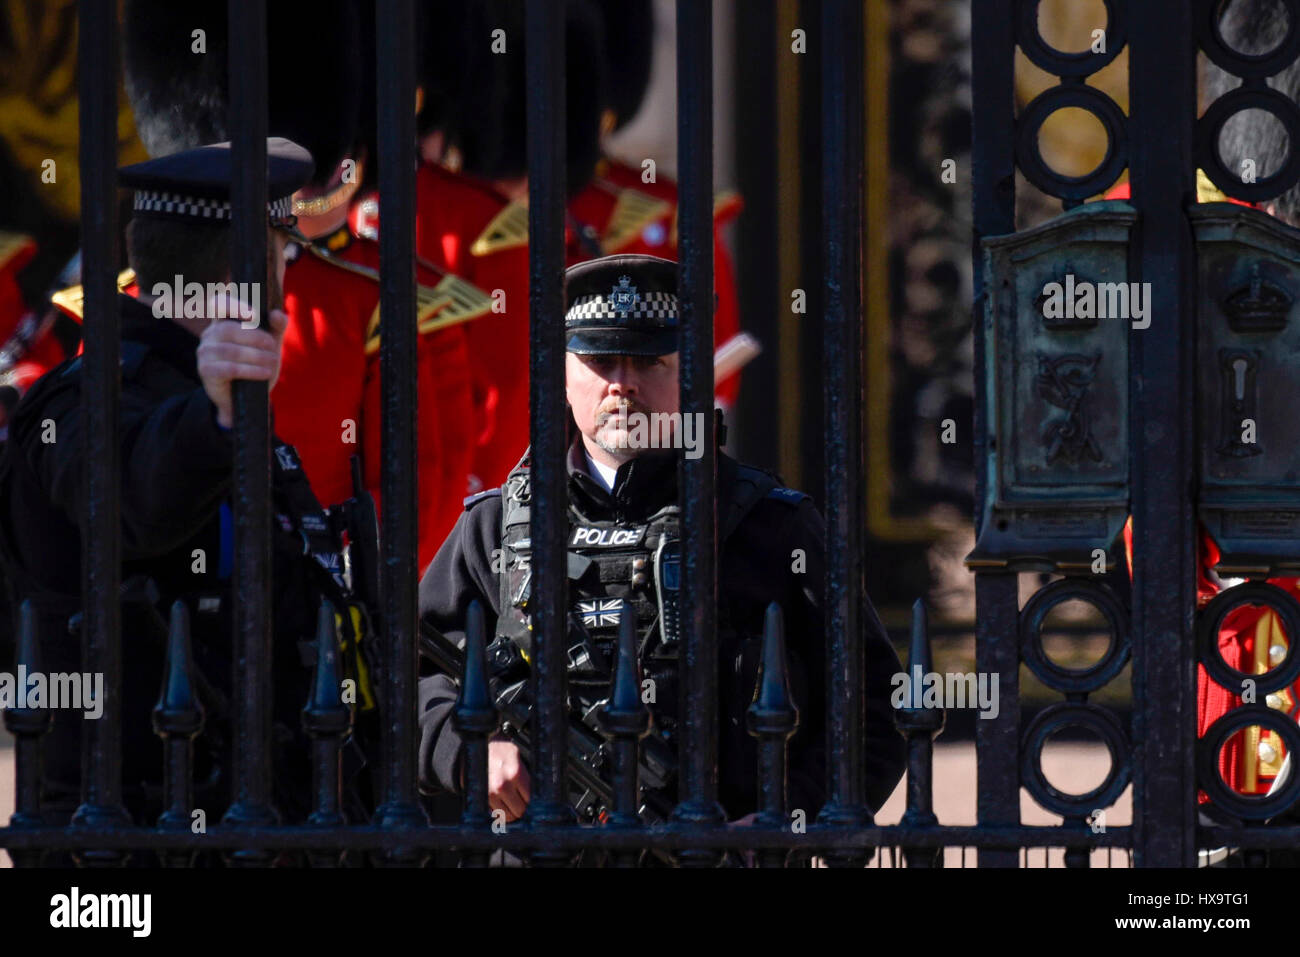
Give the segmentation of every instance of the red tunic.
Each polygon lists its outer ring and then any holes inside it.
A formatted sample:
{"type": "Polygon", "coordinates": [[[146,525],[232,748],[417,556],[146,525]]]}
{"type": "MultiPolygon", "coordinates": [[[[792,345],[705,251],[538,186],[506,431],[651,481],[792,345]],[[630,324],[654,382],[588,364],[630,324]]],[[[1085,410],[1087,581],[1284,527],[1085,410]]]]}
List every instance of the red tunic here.
{"type": "MultiPolygon", "coordinates": [[[[17,277],[38,251],[35,243],[30,237],[0,232],[0,348],[11,345],[22,350],[20,357],[4,375],[4,383],[12,386],[22,394],[43,374],[64,360],[67,356],[59,340],[40,328],[38,318],[26,306],[17,277]]],[[[79,322],[81,315],[65,311],[79,322]]]]}
{"type": "Polygon", "coordinates": [[[362,398],[367,370],[364,351],[366,323],[377,298],[378,286],[298,247],[286,267],[283,291],[288,322],[282,345],[280,374],[271,396],[277,435],[296,447],[315,494],[324,506],[336,505],[351,497],[350,456],[362,452],[362,398]]]}
{"type": "MultiPolygon", "coordinates": [[[[569,214],[580,223],[593,227],[601,243],[603,253],[649,254],[675,260],[677,256],[678,222],[678,187],[674,180],[659,175],[653,183],[643,183],[641,169],[608,157],[599,163],[594,179],[569,202],[569,214]]],[[[720,193],[714,200],[714,265],[717,306],[714,319],[715,347],[740,332],[739,305],[733,264],[722,237],[722,228],[739,214],[744,204],[736,193],[720,193]]],[[[728,408],[735,405],[741,378],[737,375],[720,384],[716,391],[718,400],[728,408]]],[[[592,254],[570,230],[568,246],[569,264],[592,258],[592,254]]]]}
{"type": "Polygon", "coordinates": [[[492,298],[491,312],[466,326],[475,435],[469,491],[499,486],[529,444],[529,359],[527,210],[522,204],[513,203],[486,182],[426,162],[417,172],[417,252],[422,258],[467,280],[492,298]]]}
{"type": "MultiPolygon", "coordinates": [[[[271,395],[277,433],[298,448],[314,490],[323,504],[336,504],[352,496],[350,458],[361,452],[366,484],[380,506],[381,412],[378,324],[379,284],[373,270],[366,268],[372,244],[358,239],[331,259],[305,249],[287,266],[284,293],[289,322],[283,345],[281,375],[271,395]],[[362,269],[347,269],[348,262],[361,263],[362,269]]],[[[422,334],[419,339],[418,383],[419,393],[418,439],[419,559],[421,569],[429,563],[459,515],[464,494],[466,451],[456,449],[456,429],[445,426],[465,418],[468,399],[463,373],[463,334],[455,328],[422,334]]],[[[422,286],[441,278],[425,272],[418,277],[422,286]]]]}
{"type": "MultiPolygon", "coordinates": [[[[467,327],[477,437],[472,468],[471,490],[499,486],[529,444],[528,211],[523,203],[511,201],[488,182],[432,164],[422,164],[417,174],[417,249],[420,256],[463,277],[493,297],[493,312],[467,327]]],[[[600,230],[635,222],[636,229],[605,252],[641,252],[671,257],[675,255],[676,184],[664,181],[642,189],[639,171],[608,163],[604,182],[590,186],[571,201],[570,212],[581,222],[600,223],[600,230]],[[637,195],[624,197],[623,204],[635,214],[613,217],[625,187],[635,181],[637,195]]],[[[715,207],[715,268],[719,302],[715,325],[715,341],[724,341],[740,329],[733,270],[717,230],[739,211],[738,197],[715,207]]],[[[565,230],[569,264],[589,258],[573,230],[565,230]]],[[[718,390],[720,401],[733,402],[740,384],[734,377],[718,390]]]]}
{"type": "MultiPolygon", "coordinates": [[[[426,567],[459,518],[468,489],[476,436],[471,386],[469,334],[489,309],[488,296],[450,271],[417,263],[417,329],[420,450],[420,502],[422,527],[431,522],[431,535],[421,534],[420,568],[426,567]]],[[[370,427],[364,428],[368,484],[377,490],[380,476],[382,400],[377,305],[367,340],[368,370],[364,415],[370,427]]],[[[368,231],[340,253],[347,260],[374,270],[379,270],[379,246],[368,231]]]]}

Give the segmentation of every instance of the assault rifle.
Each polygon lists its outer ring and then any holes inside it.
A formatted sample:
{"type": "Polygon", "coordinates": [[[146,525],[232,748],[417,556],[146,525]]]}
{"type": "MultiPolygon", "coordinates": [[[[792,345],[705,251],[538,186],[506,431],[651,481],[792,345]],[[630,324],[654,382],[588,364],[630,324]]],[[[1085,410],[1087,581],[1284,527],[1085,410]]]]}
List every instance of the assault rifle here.
{"type": "MultiPolygon", "coordinates": [[[[565,758],[573,793],[572,802],[580,821],[601,821],[614,805],[613,785],[603,776],[611,762],[610,744],[601,733],[597,713],[600,707],[594,706],[571,718],[565,758]]],[[[507,639],[497,638],[489,647],[489,690],[502,720],[502,730],[516,746],[526,762],[532,754],[529,721],[532,706],[527,673],[520,675],[518,652],[507,639]]],[[[640,816],[647,825],[666,821],[672,810],[671,799],[665,796],[676,771],[676,758],[663,740],[652,733],[643,739],[639,761],[641,797],[640,816]]],[[[420,622],[420,652],[438,668],[458,681],[463,680],[465,651],[428,623],[420,622]]],[[[570,615],[570,628],[582,628],[570,615]]]]}
{"type": "MultiPolygon", "coordinates": [[[[571,719],[566,761],[579,820],[599,821],[615,805],[612,784],[602,775],[611,762],[610,746],[600,730],[597,707],[591,707],[571,719]]],[[[379,609],[378,565],[379,561],[377,515],[372,497],[364,484],[359,456],[352,456],[353,497],[341,511],[349,533],[349,557],[352,591],[373,618],[379,609]]],[[[502,731],[515,743],[525,761],[531,759],[529,678],[517,649],[505,639],[494,641],[488,649],[495,666],[490,667],[489,689],[503,722],[502,731]]],[[[676,755],[662,739],[652,733],[643,738],[640,757],[641,819],[649,824],[666,821],[673,807],[667,793],[676,772],[676,755]]],[[[464,678],[464,650],[424,621],[420,623],[420,653],[458,682],[464,678]]],[[[570,613],[569,629],[586,648],[592,645],[581,623],[570,613]]]]}

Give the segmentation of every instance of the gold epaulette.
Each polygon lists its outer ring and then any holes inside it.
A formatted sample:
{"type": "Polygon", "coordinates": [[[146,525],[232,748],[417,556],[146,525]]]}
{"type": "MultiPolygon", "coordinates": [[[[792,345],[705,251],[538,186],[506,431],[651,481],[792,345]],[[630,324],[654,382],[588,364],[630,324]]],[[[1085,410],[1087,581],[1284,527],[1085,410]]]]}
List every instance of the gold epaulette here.
{"type": "Polygon", "coordinates": [[[716,224],[720,222],[724,223],[738,215],[743,206],[743,201],[738,191],[729,189],[720,191],[714,195],[713,217],[716,224]]]}
{"type": "MultiPolygon", "coordinates": [[[[455,275],[447,273],[432,290],[435,298],[431,300],[426,311],[422,297],[418,319],[418,329],[420,333],[435,332],[453,325],[479,318],[491,312],[493,303],[491,296],[471,283],[455,275]]],[[[426,287],[419,287],[419,296],[428,291],[426,287]]]]}
{"type": "MultiPolygon", "coordinates": [[[[417,330],[419,334],[432,333],[459,323],[469,321],[490,313],[493,300],[489,295],[460,277],[447,272],[434,287],[416,284],[417,330]]],[[[379,271],[370,267],[340,259],[314,245],[307,245],[307,249],[318,258],[337,267],[364,277],[378,284],[380,277],[379,271]]],[[[368,355],[378,351],[380,344],[380,306],[377,304],[367,324],[365,351],[368,355]]]]}
{"type": "Polygon", "coordinates": [[[1196,172],[1197,186],[1197,198],[1199,203],[1222,202],[1228,202],[1230,198],[1215,186],[1203,169],[1198,168],[1196,172]]]}
{"type": "MultiPolygon", "coordinates": [[[[478,318],[491,312],[492,298],[469,282],[449,273],[433,288],[416,284],[417,330],[420,335],[437,332],[454,325],[478,318]]],[[[367,355],[374,354],[381,346],[380,306],[376,305],[367,327],[365,350],[367,355]]]]}
{"type": "Polygon", "coordinates": [[[34,240],[27,235],[0,231],[0,270],[5,267],[19,254],[26,249],[34,246],[34,240]]]}
{"type": "MultiPolygon", "coordinates": [[[[53,303],[79,319],[83,319],[84,299],[84,290],[82,285],[78,284],[56,292],[50,297],[53,303]]],[[[117,292],[124,292],[127,287],[136,281],[136,276],[133,270],[129,268],[119,273],[117,280],[117,292]]]]}
{"type": "MultiPolygon", "coordinates": [[[[734,190],[724,190],[714,194],[713,213],[713,218],[715,225],[721,222],[726,222],[737,214],[741,207],[741,196],[734,190]]],[[[670,237],[670,243],[674,248],[678,245],[679,207],[674,210],[673,220],[670,237]]]]}
{"type": "Polygon", "coordinates": [[[628,187],[618,189],[615,206],[607,223],[601,241],[602,252],[612,254],[636,240],[647,226],[673,212],[673,205],[667,201],[628,187]]]}
{"type": "Polygon", "coordinates": [[[518,200],[513,200],[497,213],[469,248],[473,256],[482,256],[528,244],[528,208],[526,203],[518,200]]]}

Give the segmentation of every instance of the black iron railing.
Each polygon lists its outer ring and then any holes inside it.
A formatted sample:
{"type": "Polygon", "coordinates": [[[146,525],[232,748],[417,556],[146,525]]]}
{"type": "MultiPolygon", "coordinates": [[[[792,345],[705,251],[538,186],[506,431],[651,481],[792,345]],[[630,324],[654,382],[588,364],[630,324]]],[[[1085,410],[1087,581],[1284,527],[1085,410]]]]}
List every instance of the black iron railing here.
{"type": "MultiPolygon", "coordinates": [[[[902,847],[908,866],[934,866],[943,847],[978,848],[980,866],[1017,866],[1025,847],[1065,847],[1069,864],[1086,867],[1089,848],[1133,848],[1138,864],[1190,864],[1198,844],[1294,847],[1297,828],[1195,830],[1193,764],[1191,426],[1189,338],[1149,336],[1134,345],[1131,462],[1136,542],[1133,621],[1135,728],[1131,757],[1121,731],[1113,755],[1119,781],[1133,767],[1136,825],[1091,828],[1076,803],[1058,802],[1065,824],[1038,828],[1020,824],[1020,786],[1041,798],[1048,790],[1030,773],[1061,716],[1021,729],[1018,690],[1024,625],[1014,567],[977,570],[977,670],[1000,678],[1000,713],[978,724],[978,825],[940,827],[933,811],[932,742],[943,721],[932,708],[899,713],[910,755],[906,814],[900,826],[875,826],[864,793],[864,561],[862,399],[863,6],[853,0],[822,0],[815,44],[821,57],[826,481],[827,802],[806,828],[791,828],[785,791],[785,743],[796,721],[784,678],[785,648],[779,607],[768,611],[761,677],[748,718],[760,755],[758,815],[752,826],[728,827],[718,800],[716,458],[712,415],[704,415],[703,457],[683,462],[683,712],[678,803],[668,822],[646,826],[637,817],[637,742],[645,729],[630,639],[625,634],[604,727],[613,741],[613,813],[602,826],[578,825],[568,803],[566,684],[566,516],[563,315],[565,148],[564,14],[560,4],[528,0],[527,22],[532,451],[533,795],[525,819],[503,830],[493,827],[487,799],[487,746],[498,721],[487,686],[482,616],[471,614],[457,724],[466,745],[466,808],[459,823],[430,826],[416,790],[416,358],[414,243],[414,0],[377,0],[377,70],[382,284],[383,498],[380,637],[383,717],[376,814],[369,824],[343,824],[339,751],[349,720],[336,692],[341,680],[331,607],[320,608],[315,682],[302,721],[313,742],[314,810],[307,824],[282,825],[271,797],[270,442],[265,387],[248,381],[235,388],[235,800],[218,824],[191,830],[194,737],[203,733],[184,606],[173,608],[164,689],[153,719],[164,746],[165,812],[155,826],[129,821],[122,807],[118,369],[116,148],[118,27],[114,0],[81,0],[79,27],[87,502],[84,524],[84,667],[104,675],[103,719],[87,723],[82,805],[67,826],[40,820],[39,758],[49,712],[10,708],[3,719],[17,741],[17,810],[0,839],[18,865],[36,865],[45,853],[71,851],[82,864],[119,865],[128,851],[155,853],[182,867],[200,850],[221,850],[233,864],[267,865],[278,851],[303,850],[317,866],[337,864],[344,851],[370,851],[378,862],[419,866],[433,850],[456,849],[474,867],[502,848],[542,865],[566,864],[582,849],[605,849],[624,865],[646,848],[669,852],[683,865],[714,866],[726,850],[756,850],[764,867],[820,855],[833,865],[863,866],[877,847],[902,847]]],[[[1116,47],[1130,42],[1132,109],[1127,148],[1143,235],[1131,254],[1139,275],[1156,282],[1156,312],[1190,315],[1194,255],[1183,203],[1194,178],[1195,30],[1186,0],[1109,1],[1116,47]]],[[[708,412],[712,402],[712,5],[706,0],[677,0],[682,409],[708,412]]],[[[974,238],[1015,233],[1016,123],[1013,78],[1014,49],[1038,34],[1030,0],[974,0],[974,238]]],[[[230,102],[235,156],[233,278],[260,287],[266,264],[266,29],[264,0],[230,4],[230,102]]],[[[1064,76],[1061,105],[1076,105],[1087,68],[1036,49],[1064,76]]],[[[23,609],[17,662],[40,668],[35,616],[23,609]]],[[[981,277],[976,286],[976,388],[987,389],[981,309],[989,292],[981,277]]],[[[927,629],[917,608],[909,665],[930,669],[927,629]]],[[[984,461],[993,427],[976,402],[977,461],[984,461]]],[[[1055,194],[1076,203],[1079,184],[1065,183],[1055,194]]],[[[989,493],[981,470],[977,501],[989,493]]]]}

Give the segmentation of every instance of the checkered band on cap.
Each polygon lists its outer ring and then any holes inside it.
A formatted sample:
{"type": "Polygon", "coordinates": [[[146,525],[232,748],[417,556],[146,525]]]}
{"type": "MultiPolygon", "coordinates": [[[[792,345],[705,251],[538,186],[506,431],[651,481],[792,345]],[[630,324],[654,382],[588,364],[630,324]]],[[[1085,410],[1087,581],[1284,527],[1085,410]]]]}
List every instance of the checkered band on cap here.
{"type": "MultiPolygon", "coordinates": [[[[196,197],[163,191],[137,190],[134,196],[133,208],[136,212],[161,217],[225,222],[232,219],[230,202],[224,200],[196,197]]],[[[286,223],[292,225],[296,220],[292,212],[292,196],[286,196],[268,203],[268,216],[272,224],[286,223]]]]}
{"type": "Polygon", "coordinates": [[[641,324],[647,321],[654,325],[675,325],[679,310],[679,301],[677,295],[667,292],[648,292],[637,295],[630,308],[620,306],[612,296],[599,294],[576,297],[565,316],[566,325],[578,323],[588,324],[593,320],[606,320],[613,325],[632,322],[641,324]]]}

